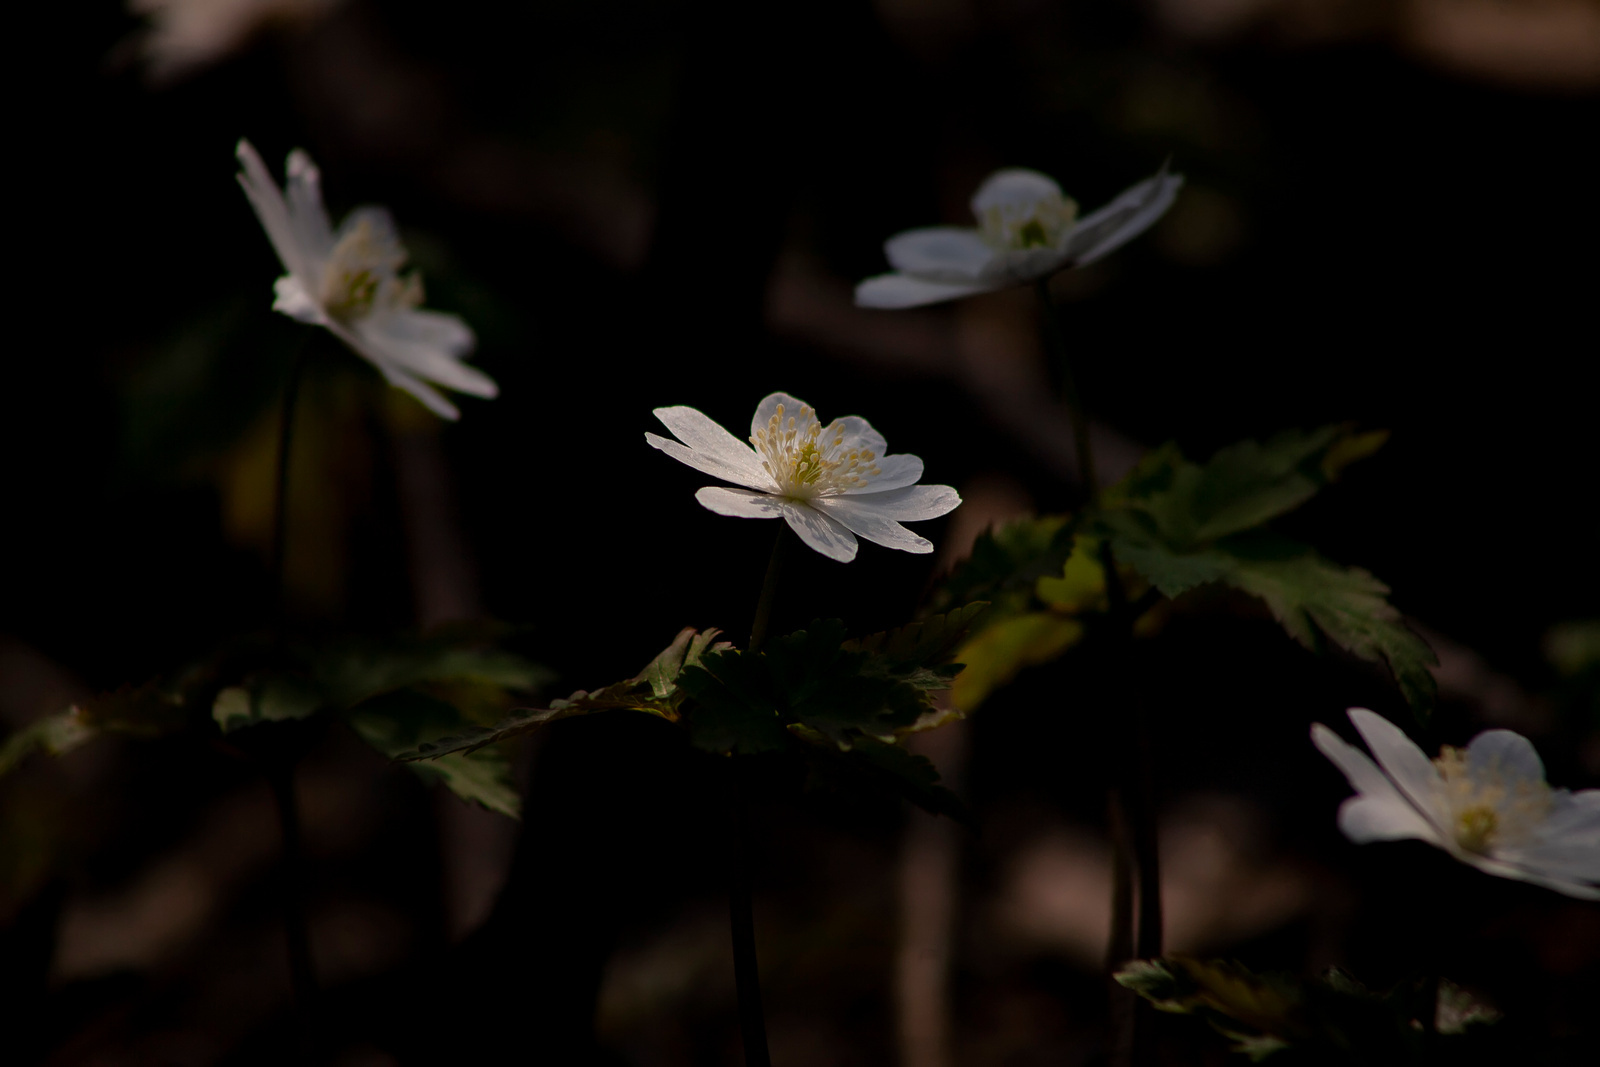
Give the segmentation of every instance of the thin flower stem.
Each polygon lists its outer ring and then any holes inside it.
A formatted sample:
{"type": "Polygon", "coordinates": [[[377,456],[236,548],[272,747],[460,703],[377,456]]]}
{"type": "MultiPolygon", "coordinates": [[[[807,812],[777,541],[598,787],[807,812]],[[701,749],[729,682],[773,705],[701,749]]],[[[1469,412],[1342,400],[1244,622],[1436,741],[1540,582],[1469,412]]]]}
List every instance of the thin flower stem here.
{"type": "MultiPolygon", "coordinates": [[[[753,851],[753,832],[741,760],[735,755],[730,770],[733,781],[733,840],[734,851],[729,899],[729,908],[739,1019],[746,1067],[770,1067],[771,1060],[766,1031],[754,932],[752,881],[753,851]]],[[[764,578],[754,617],[747,654],[756,654],[765,642],[780,580],[788,530],[781,522],[764,578]]]]}
{"type": "MultiPolygon", "coordinates": [[[[286,754],[271,760],[265,769],[274,797],[282,839],[282,895],[291,983],[303,1020],[305,1041],[312,1042],[318,988],[310,947],[310,935],[303,894],[304,849],[301,822],[293,787],[294,758],[286,754]]],[[[309,338],[301,342],[292,359],[281,408],[276,473],[271,568],[271,604],[273,637],[278,657],[282,658],[287,635],[287,610],[285,586],[290,478],[295,412],[310,350],[309,338]]]]}
{"type": "Polygon", "coordinates": [[[1098,486],[1095,472],[1088,424],[1073,368],[1064,326],[1061,321],[1059,309],[1050,293],[1048,275],[1035,280],[1035,288],[1043,313],[1049,344],[1055,351],[1063,397],[1072,423],[1081,481],[1087,498],[1092,501],[1098,496],[1098,486]]]}
{"type": "Polygon", "coordinates": [[[1107,970],[1113,972],[1134,957],[1134,884],[1131,857],[1131,835],[1125,803],[1120,788],[1113,787],[1108,794],[1108,830],[1113,846],[1111,931],[1106,960],[1107,970]]]}
{"type": "Polygon", "coordinates": [[[753,844],[749,805],[743,780],[743,768],[735,756],[732,769],[734,781],[734,860],[730,891],[730,917],[739,1018],[746,1067],[770,1067],[771,1061],[764,1018],[763,1002],[755,944],[751,876],[753,844]]]}
{"type": "Polygon", "coordinates": [[[772,550],[755,612],[748,649],[749,654],[757,653],[765,641],[776,597],[777,588],[780,580],[786,543],[789,533],[786,523],[779,521],[779,528],[772,550]]]}
{"type": "Polygon", "coordinates": [[[282,642],[286,616],[285,581],[289,501],[288,493],[293,439],[294,419],[300,388],[309,354],[309,340],[303,340],[293,357],[281,408],[276,473],[273,532],[270,563],[271,585],[271,607],[274,630],[278,641],[282,642]]]}
{"type": "Polygon", "coordinates": [[[309,930],[303,895],[303,860],[304,854],[302,828],[293,787],[293,764],[286,759],[268,766],[266,775],[272,790],[282,833],[283,859],[282,869],[284,909],[291,982],[296,1002],[308,1031],[312,1026],[319,991],[310,949],[309,930]]]}

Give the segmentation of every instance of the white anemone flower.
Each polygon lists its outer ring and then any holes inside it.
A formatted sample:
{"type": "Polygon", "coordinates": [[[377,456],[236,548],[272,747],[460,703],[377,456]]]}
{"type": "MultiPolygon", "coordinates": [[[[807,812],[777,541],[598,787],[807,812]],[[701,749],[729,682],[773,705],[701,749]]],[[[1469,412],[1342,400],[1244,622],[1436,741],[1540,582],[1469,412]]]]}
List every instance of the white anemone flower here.
{"type": "Polygon", "coordinates": [[[923,460],[911,454],[887,455],[885,439],[865,420],[851,415],[823,425],[812,407],[782,392],[768,395],[756,408],[747,445],[694,407],[658,407],[653,413],[678,438],[677,442],[647,432],[646,442],[690,467],[748,488],[704,487],[695,494],[701,505],[718,514],[746,518],[783,518],[803,542],[825,556],[845,563],[855,558],[859,537],[890,548],[916,553],[932,553],[933,544],[899,523],[935,518],[954,510],[962,501],[949,485],[916,485],[923,472],[923,460]]]}
{"type": "Polygon", "coordinates": [[[914,307],[1025,284],[1067,268],[1086,265],[1105,256],[1149,228],[1171,205],[1184,179],[1163,169],[1154,176],[1130,187],[1105,206],[1079,220],[1077,204],[1049,177],[1032,169],[1002,169],[985,180],[970,202],[978,227],[938,226],[908,230],[889,239],[883,247],[894,272],[866,279],[857,286],[855,300],[859,306],[890,309],[914,307]]]}
{"type": "Polygon", "coordinates": [[[391,385],[407,391],[442,418],[458,419],[458,409],[427,383],[432,382],[463,393],[491,399],[499,392],[494,380],[461,361],[476,345],[473,331],[456,315],[422,309],[423,294],[419,275],[399,276],[407,257],[390,214],[381,208],[365,207],[352,212],[335,231],[322,204],[319,172],[306,153],[297,150],[288,156],[286,189],[281,193],[254,148],[242,139],[236,151],[244,169],[237,177],[288,273],[276,280],[274,309],[305,323],[323,326],[378,368],[391,385]]]}
{"type": "Polygon", "coordinates": [[[1572,792],[1548,787],[1542,762],[1529,740],[1514,732],[1498,728],[1477,734],[1464,750],[1447,746],[1431,761],[1397,726],[1367,709],[1353,708],[1347,712],[1378,763],[1319,723],[1312,727],[1312,742],[1342,771],[1358,794],[1342,803],[1338,817],[1340,829],[1355,843],[1413,838],[1428,842],[1482,871],[1547,887],[1574,897],[1600,900],[1600,788],[1572,792]]]}

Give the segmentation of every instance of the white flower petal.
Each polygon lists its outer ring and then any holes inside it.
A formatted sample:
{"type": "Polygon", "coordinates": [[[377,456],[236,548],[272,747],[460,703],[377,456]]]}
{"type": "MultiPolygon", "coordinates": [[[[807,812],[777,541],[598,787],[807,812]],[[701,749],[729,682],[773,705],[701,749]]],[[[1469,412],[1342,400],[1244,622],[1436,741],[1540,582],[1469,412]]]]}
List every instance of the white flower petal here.
{"type": "Polygon", "coordinates": [[[886,453],[887,447],[885,438],[864,419],[858,416],[846,416],[831,424],[836,434],[821,443],[831,446],[835,437],[841,439],[838,448],[845,451],[862,450],[870,451],[880,458],[886,453]]]}
{"type": "Polygon", "coordinates": [[[1520,782],[1543,785],[1545,778],[1545,771],[1542,761],[1531,743],[1524,737],[1510,730],[1497,729],[1482,732],[1472,739],[1465,751],[1467,772],[1475,778],[1503,777],[1509,785],[1520,782]]]}
{"type": "Polygon", "coordinates": [[[947,226],[914,229],[898,234],[885,242],[884,248],[889,264],[897,270],[927,280],[958,283],[972,283],[980,280],[996,254],[975,229],[947,226]]]}
{"type": "Polygon", "coordinates": [[[1068,258],[1080,266],[1094,262],[1120,247],[1153,225],[1171,206],[1183,181],[1182,176],[1167,173],[1164,167],[1160,173],[1133,186],[1117,196],[1112,202],[1081,219],[1071,232],[1064,250],[1068,258]]]}
{"type": "Polygon", "coordinates": [[[1394,798],[1415,811],[1417,807],[1410,801],[1366,754],[1321,723],[1312,723],[1309,740],[1343,773],[1352,788],[1363,797],[1394,798]]]}
{"type": "MultiPolygon", "coordinates": [[[[686,459],[676,451],[664,448],[653,439],[650,443],[691,466],[704,472],[757,490],[776,491],[776,482],[763,468],[753,448],[736,438],[719,424],[696,409],[685,406],[655,408],[653,414],[701,460],[697,462],[686,459]]],[[[648,440],[655,436],[646,434],[648,440]]]]}
{"type": "Polygon", "coordinates": [[[327,325],[329,318],[322,308],[306,291],[300,279],[291,273],[280,277],[274,283],[275,298],[273,309],[304,323],[319,325],[327,325]]]}
{"type": "Polygon", "coordinates": [[[879,492],[848,492],[832,499],[838,500],[845,499],[872,509],[886,518],[902,522],[936,518],[946,514],[961,504],[961,498],[953,487],[940,485],[914,485],[908,487],[879,492]]]}
{"type": "Polygon", "coordinates": [[[1418,839],[1437,845],[1441,844],[1441,838],[1431,823],[1397,793],[1392,790],[1388,796],[1365,794],[1350,798],[1341,804],[1338,814],[1338,824],[1342,832],[1352,841],[1359,844],[1385,840],[1418,839]]]}
{"type": "Polygon", "coordinates": [[[323,325],[358,354],[376,366],[390,384],[409,393],[437,415],[451,421],[459,420],[459,410],[445,397],[399,363],[377,354],[369,348],[364,340],[336,319],[328,318],[323,325]]]}
{"type": "Polygon", "coordinates": [[[491,399],[499,393],[496,383],[481,371],[462,362],[446,348],[429,341],[444,329],[436,318],[449,318],[438,313],[420,314],[409,309],[377,311],[350,324],[352,331],[359,339],[357,351],[382,367],[387,363],[407,373],[460,392],[491,399]]]}
{"type": "Polygon", "coordinates": [[[374,243],[385,247],[385,251],[398,257],[401,263],[405,262],[406,256],[397,225],[391,213],[384,207],[369,205],[355,208],[346,216],[335,233],[330,234],[328,249],[331,253],[334,244],[364,226],[368,228],[368,236],[374,243]]]}
{"type": "Polygon", "coordinates": [[[1556,877],[1595,882],[1600,882],[1600,842],[1591,836],[1574,837],[1563,840],[1549,841],[1516,849],[1494,849],[1494,858],[1556,877]]]}
{"type": "Polygon", "coordinates": [[[857,306],[884,309],[901,309],[931,304],[1001,288],[1005,283],[998,281],[964,284],[931,281],[899,273],[889,273],[865,279],[855,289],[855,302],[857,306]]]}
{"type": "Polygon", "coordinates": [[[330,221],[323,203],[320,184],[320,172],[304,151],[296,149],[288,157],[286,195],[289,216],[300,248],[311,259],[325,259],[332,251],[335,241],[330,221]]]}
{"type": "Polygon", "coordinates": [[[980,218],[991,208],[1008,206],[1027,207],[1040,201],[1064,196],[1060,187],[1050,176],[1027,168],[1009,168],[995,172],[987,178],[975,193],[970,203],[973,215],[980,218]]]}
{"type": "Polygon", "coordinates": [[[1388,720],[1367,709],[1351,708],[1347,713],[1383,770],[1403,795],[1438,827],[1446,828],[1452,820],[1439,806],[1438,795],[1442,781],[1436,766],[1402,730],[1388,720]]]}
{"type": "Polygon", "coordinates": [[[1575,898],[1595,900],[1600,900],[1600,887],[1585,885],[1577,881],[1560,877],[1474,853],[1452,850],[1459,859],[1487,873],[1497,876],[1525,882],[1554,890],[1575,898]]]}
{"type": "Polygon", "coordinates": [[[856,538],[850,531],[819,511],[802,503],[775,498],[783,509],[784,516],[789,526],[805,544],[823,555],[841,562],[849,562],[855,558],[858,548],[856,538]]]}
{"type": "Polygon", "coordinates": [[[1587,834],[1591,840],[1600,845],[1600,789],[1590,789],[1570,793],[1564,790],[1552,790],[1552,811],[1543,828],[1544,832],[1553,836],[1580,835],[1587,834]]]}
{"type": "Polygon", "coordinates": [[[800,409],[810,407],[806,402],[783,392],[774,392],[763,398],[758,405],[751,422],[750,436],[755,437],[759,431],[765,431],[780,405],[784,407],[784,419],[785,425],[790,418],[795,419],[797,426],[804,421],[799,418],[800,409]]]}
{"type": "Polygon", "coordinates": [[[886,547],[918,554],[931,553],[935,548],[930,541],[915,534],[864,501],[871,498],[839,496],[812,500],[811,506],[842,525],[858,536],[886,547]]]}
{"type": "Polygon", "coordinates": [[[385,331],[398,339],[427,346],[455,357],[464,357],[476,347],[476,337],[471,328],[457,315],[425,309],[398,308],[387,312],[390,318],[385,324],[385,331]]]}
{"type": "Polygon", "coordinates": [[[696,500],[708,509],[720,515],[745,518],[781,518],[786,512],[779,499],[770,495],[750,490],[721,487],[705,487],[695,493],[696,500]]]}
{"type": "Polygon", "coordinates": [[[283,196],[255,149],[247,140],[241,139],[235,152],[245,170],[236,176],[285,268],[292,274],[314,286],[316,279],[306,251],[300,247],[298,234],[283,196]]]}
{"type": "MultiPolygon", "coordinates": [[[[877,493],[910,486],[919,481],[924,472],[924,464],[920,458],[911,454],[894,454],[880,457],[875,461],[880,473],[867,482],[860,492],[865,493],[877,493]]],[[[853,490],[846,490],[840,495],[847,496],[859,495],[853,490]]]]}

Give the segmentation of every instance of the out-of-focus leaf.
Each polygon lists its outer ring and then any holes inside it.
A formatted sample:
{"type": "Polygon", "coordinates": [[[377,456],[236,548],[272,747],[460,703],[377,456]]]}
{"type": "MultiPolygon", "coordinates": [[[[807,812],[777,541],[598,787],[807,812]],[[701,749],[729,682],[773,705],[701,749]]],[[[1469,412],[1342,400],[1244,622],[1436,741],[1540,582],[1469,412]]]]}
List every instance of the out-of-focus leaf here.
{"type": "MultiPolygon", "coordinates": [[[[1158,1010],[1200,1018],[1233,1042],[1233,1049],[1258,1061],[1280,1053],[1293,1054],[1298,1062],[1367,1065],[1457,1063],[1474,1046],[1461,1044],[1463,1037],[1499,1016],[1450,983],[1441,981],[1437,988],[1421,983],[1399,987],[1387,995],[1376,994],[1339,970],[1309,981],[1284,975],[1259,975],[1235,963],[1168,957],[1157,961],[1132,961],[1114,975],[1117,981],[1151,1002],[1158,1010]],[[1434,1011],[1438,1037],[1426,1039],[1420,1017],[1434,1011]]],[[[1498,1052],[1469,1062],[1503,1062],[1498,1052]]]]}
{"type": "Polygon", "coordinates": [[[1023,668],[1052,661],[1083,638],[1086,626],[1078,619],[1049,612],[1031,612],[1005,619],[987,627],[968,640],[957,653],[965,667],[952,684],[952,697],[957,707],[969,715],[997,688],[1015,677],[1023,668]]]}
{"type": "Polygon", "coordinates": [[[536,689],[549,679],[549,671],[521,657],[492,646],[494,633],[481,627],[448,627],[426,635],[382,641],[369,638],[342,639],[288,650],[282,667],[254,672],[240,684],[221,689],[212,705],[212,716],[224,733],[263,723],[301,719],[320,712],[342,712],[389,693],[416,689],[454,706],[467,723],[498,720],[512,703],[509,693],[536,689]]]}
{"type": "Polygon", "coordinates": [[[284,674],[272,674],[255,680],[245,685],[228,687],[219,692],[212,709],[212,717],[224,734],[262,723],[304,719],[333,704],[325,692],[310,679],[284,674]]]}
{"type": "Polygon", "coordinates": [[[1173,548],[1190,548],[1257,527],[1303,504],[1349,463],[1376,450],[1384,439],[1382,434],[1356,435],[1347,427],[1331,426],[1308,432],[1288,431],[1264,443],[1249,440],[1221,449],[1203,467],[1189,461],[1170,445],[1149,455],[1122,484],[1106,494],[1103,506],[1108,513],[1133,510],[1148,520],[1151,533],[1173,548]]]}
{"type": "Polygon", "coordinates": [[[1543,645],[1546,658],[1564,677],[1575,677],[1600,667],[1600,620],[1584,620],[1559,624],[1546,632],[1543,645]]]}
{"type": "Polygon", "coordinates": [[[893,664],[933,665],[947,660],[990,605],[980,600],[941,614],[936,614],[896,629],[845,641],[842,646],[846,651],[860,651],[882,656],[893,664]]]}
{"type": "Polygon", "coordinates": [[[43,717],[21,728],[10,735],[0,747],[0,775],[7,774],[35,751],[59,756],[78,747],[96,735],[96,730],[85,723],[79,708],[73,707],[66,711],[43,717]]]}
{"type": "MultiPolygon", "coordinates": [[[[349,711],[344,717],[357,734],[384,755],[393,758],[463,728],[463,721],[455,706],[415,690],[399,690],[375,698],[349,711]]],[[[520,818],[520,802],[507,761],[497,751],[471,754],[456,752],[425,764],[407,763],[423,779],[440,782],[464,799],[513,818],[520,818]]]]}
{"type": "Polygon", "coordinates": [[[1263,600],[1285,629],[1306,648],[1319,651],[1324,638],[1365,660],[1387,665],[1409,705],[1420,715],[1431,710],[1438,687],[1429,667],[1437,664],[1437,657],[1422,639],[1405,626],[1398,611],[1387,602],[1388,586],[1360,568],[1342,568],[1304,546],[1265,536],[1235,539],[1226,544],[1237,564],[1224,581],[1263,600]]]}
{"type": "Polygon", "coordinates": [[[682,687],[682,676],[686,668],[695,668],[706,654],[732,645],[715,642],[720,630],[709,629],[702,633],[685,627],[672,642],[634,677],[592,692],[579,690],[566,699],[552,701],[548,708],[530,709],[513,714],[491,727],[479,727],[444,736],[395,756],[402,760],[436,759],[452,752],[470,753],[488,745],[531,731],[555,720],[613,710],[641,711],[674,722],[679,721],[679,708],[688,693],[682,687]]]}
{"type": "Polygon", "coordinates": [[[1338,566],[1304,545],[1259,532],[1228,537],[1196,550],[1180,551],[1159,539],[1133,515],[1109,516],[1100,524],[1118,560],[1133,567],[1164,594],[1173,598],[1203,583],[1223,583],[1263,600],[1286,631],[1306,648],[1320,652],[1328,641],[1361,658],[1388,666],[1409,705],[1421,716],[1431,710],[1437,686],[1429,668],[1438,661],[1426,643],[1403,624],[1399,612],[1387,602],[1388,587],[1365,570],[1338,566]]]}
{"type": "Polygon", "coordinates": [[[948,611],[956,606],[981,601],[992,602],[998,614],[1005,615],[1025,608],[1038,578],[1059,573],[1072,548],[1072,530],[1067,516],[1056,515],[1019,520],[991,529],[978,537],[972,552],[941,585],[935,598],[935,606],[948,611]]]}
{"type": "Polygon", "coordinates": [[[173,686],[155,680],[137,686],[125,685],[114,691],[93,696],[78,709],[85,727],[102,732],[112,732],[148,737],[160,736],[180,730],[189,723],[192,711],[193,686],[183,684],[191,679],[186,677],[173,686]]]}

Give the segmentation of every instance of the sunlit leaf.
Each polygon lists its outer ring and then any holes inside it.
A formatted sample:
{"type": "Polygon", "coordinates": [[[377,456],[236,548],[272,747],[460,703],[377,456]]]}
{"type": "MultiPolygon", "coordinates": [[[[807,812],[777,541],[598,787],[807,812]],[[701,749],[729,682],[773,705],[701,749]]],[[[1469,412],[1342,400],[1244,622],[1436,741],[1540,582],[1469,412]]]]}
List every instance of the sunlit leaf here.
{"type": "Polygon", "coordinates": [[[1023,668],[1052,661],[1083,638],[1086,626],[1078,619],[1050,612],[1031,612],[1002,620],[982,630],[961,647],[958,654],[965,667],[952,684],[952,695],[955,705],[966,713],[972,712],[997,688],[1014,678],[1023,668]]]}

